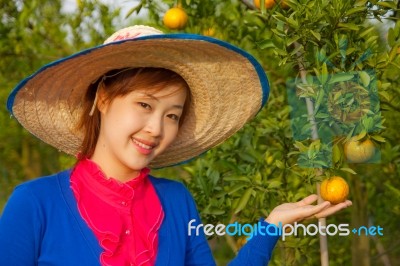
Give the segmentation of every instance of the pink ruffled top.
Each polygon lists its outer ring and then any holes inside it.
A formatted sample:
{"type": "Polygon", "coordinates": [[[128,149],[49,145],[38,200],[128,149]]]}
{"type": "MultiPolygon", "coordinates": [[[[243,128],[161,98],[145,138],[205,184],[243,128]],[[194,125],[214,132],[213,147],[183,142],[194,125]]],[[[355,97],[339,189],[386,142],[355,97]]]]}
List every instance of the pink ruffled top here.
{"type": "Polygon", "coordinates": [[[118,265],[154,265],[157,253],[158,243],[158,231],[164,217],[162,206],[154,188],[148,177],[149,169],[144,168],[137,177],[125,183],[120,182],[112,178],[107,178],[98,165],[88,159],[82,159],[76,166],[71,175],[71,187],[76,198],[80,214],[94,233],[103,249],[100,258],[101,265],[113,266],[118,265]]]}

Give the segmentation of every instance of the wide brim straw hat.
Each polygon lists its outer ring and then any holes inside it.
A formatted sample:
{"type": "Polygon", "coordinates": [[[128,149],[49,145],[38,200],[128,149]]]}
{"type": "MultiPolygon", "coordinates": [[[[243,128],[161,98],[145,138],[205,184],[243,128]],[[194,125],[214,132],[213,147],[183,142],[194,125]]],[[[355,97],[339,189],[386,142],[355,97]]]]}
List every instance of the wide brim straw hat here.
{"type": "Polygon", "coordinates": [[[165,34],[151,27],[139,25],[119,30],[107,39],[105,43],[99,46],[85,50],[46,65],[17,85],[8,98],[7,107],[13,116],[32,134],[59,150],[71,155],[77,156],[83,139],[83,133],[76,130],[77,122],[82,114],[82,103],[89,86],[110,70],[140,67],[157,67],[171,70],[183,77],[189,86],[192,96],[191,106],[174,143],[161,154],[155,158],[149,167],[157,168],[174,165],[190,160],[224,141],[240,129],[248,121],[255,116],[266,102],[269,94],[269,85],[267,77],[262,67],[253,56],[238,47],[214,38],[193,34],[165,34]]]}

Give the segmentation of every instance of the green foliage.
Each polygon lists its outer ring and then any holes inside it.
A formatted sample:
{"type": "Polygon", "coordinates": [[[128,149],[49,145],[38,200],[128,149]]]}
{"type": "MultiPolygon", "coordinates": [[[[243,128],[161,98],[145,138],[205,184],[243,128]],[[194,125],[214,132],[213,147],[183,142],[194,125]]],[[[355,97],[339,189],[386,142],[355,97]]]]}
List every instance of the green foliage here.
{"type": "MultiPolygon", "coordinates": [[[[378,239],[387,253],[382,255],[371,238],[366,253],[358,255],[359,238],[355,237],[329,237],[330,265],[350,265],[353,258],[367,257],[373,265],[378,264],[381,257],[387,255],[393,263],[400,259],[398,221],[400,206],[397,199],[400,193],[400,155],[398,125],[400,121],[400,23],[394,10],[399,1],[357,0],[287,0],[288,9],[276,4],[272,9],[256,10],[250,0],[215,1],[211,0],[142,0],[133,6],[126,18],[175,33],[162,25],[162,16],[168,8],[178,4],[188,12],[189,20],[184,32],[206,34],[233,43],[254,55],[262,64],[271,81],[271,93],[267,106],[241,130],[224,143],[186,165],[154,171],[155,175],[177,178],[185,182],[195,198],[204,223],[254,223],[280,203],[296,201],[311,193],[316,193],[315,184],[328,175],[343,175],[350,183],[350,198],[354,204],[352,210],[346,210],[328,219],[329,223],[378,224],[384,228],[385,235],[378,239]],[[362,138],[371,138],[380,150],[381,164],[348,164],[343,151],[343,141],[357,134],[362,138]],[[292,113],[308,113],[304,104],[289,107],[290,96],[304,102],[308,98],[313,104],[312,113],[320,129],[319,134],[341,135],[340,139],[316,140],[311,139],[312,127],[307,116],[299,117],[300,123],[293,124],[292,113]],[[362,119],[348,123],[337,120],[349,121],[354,110],[362,111],[362,119]],[[365,93],[372,91],[375,98],[368,100],[365,93]],[[298,94],[290,92],[289,88],[295,88],[298,94]],[[329,156],[332,166],[325,164],[329,156]],[[388,27],[387,36],[381,31],[388,27]],[[323,176],[316,173],[324,168],[323,176]]],[[[35,71],[44,64],[72,53],[102,43],[122,22],[116,18],[121,12],[95,0],[80,0],[76,11],[69,14],[60,13],[61,0],[4,1],[0,14],[2,21],[0,25],[0,100],[4,103],[10,90],[19,80],[35,71]]],[[[0,112],[0,206],[4,202],[14,186],[25,180],[72,166],[75,159],[61,154],[32,137],[2,108],[0,112]]],[[[319,265],[318,238],[301,236],[278,242],[270,265],[319,265]]],[[[216,257],[221,265],[225,264],[240,246],[236,239],[220,238],[210,240],[216,257]]]]}
{"type": "MultiPolygon", "coordinates": [[[[61,1],[34,0],[36,1],[4,1],[0,14],[2,21],[0,28],[1,37],[0,42],[0,90],[0,102],[5,103],[8,95],[20,80],[33,73],[45,64],[70,54],[83,48],[102,43],[106,35],[113,31],[112,19],[117,13],[110,12],[107,6],[99,4],[95,1],[84,1],[78,12],[70,15],[61,13],[61,1]],[[101,36],[98,29],[104,32],[101,36]],[[93,25],[98,25],[96,29],[93,25]]],[[[17,123],[3,107],[0,111],[0,171],[1,175],[0,182],[0,210],[15,186],[23,181],[46,174],[53,173],[73,165],[74,159],[60,153],[32,136],[17,123]]]]}
{"type": "MultiPolygon", "coordinates": [[[[3,7],[0,12],[3,22],[0,26],[1,37],[0,42],[0,55],[2,59],[0,63],[0,100],[5,104],[7,96],[11,89],[20,79],[36,70],[42,65],[58,57],[58,49],[62,48],[65,41],[65,35],[60,29],[60,25],[63,20],[62,15],[56,17],[52,16],[60,9],[61,3],[57,1],[32,1],[18,5],[15,1],[8,1],[3,7]]],[[[45,172],[55,171],[57,164],[53,159],[55,153],[33,138],[14,121],[3,107],[0,114],[0,140],[0,153],[1,189],[0,193],[1,199],[0,203],[3,203],[14,186],[23,180],[35,177],[45,172]],[[49,157],[50,161],[40,161],[41,156],[49,157]]]]}
{"type": "MultiPolygon", "coordinates": [[[[387,184],[394,182],[395,186],[386,185],[392,196],[382,197],[372,189],[376,183],[386,179],[380,173],[382,165],[347,164],[342,145],[345,141],[356,135],[373,139],[379,148],[382,142],[398,143],[391,137],[398,136],[391,127],[396,127],[396,114],[389,115],[382,106],[399,113],[399,102],[394,95],[399,95],[398,47],[399,33],[398,23],[388,31],[388,39],[383,38],[380,29],[372,19],[387,24],[387,18],[395,8],[395,2],[369,1],[288,0],[288,10],[276,5],[270,10],[255,10],[250,1],[226,1],[220,2],[191,0],[180,2],[191,18],[184,32],[203,33],[211,27],[215,37],[231,42],[250,52],[261,61],[272,82],[271,97],[267,105],[255,119],[229,140],[183,168],[190,176],[184,178],[194,195],[205,223],[227,223],[235,220],[250,224],[260,217],[266,216],[273,207],[282,202],[298,200],[314,191],[314,185],[326,176],[341,175],[351,181],[360,176],[361,185],[370,188],[363,194],[363,204],[354,204],[372,216],[378,224],[385,221],[383,212],[378,215],[372,210],[390,202],[400,185],[398,180],[382,181],[387,184]],[[319,135],[327,138],[313,141],[309,114],[296,121],[290,120],[290,114],[308,113],[304,102],[306,98],[310,99],[319,135]],[[293,94],[302,103],[288,109],[289,98],[293,94]],[[325,169],[323,176],[318,176],[314,168],[325,169]],[[290,93],[294,86],[298,94],[290,93]]],[[[290,261],[290,265],[307,264],[318,264],[318,247],[318,243],[307,244],[308,239],[297,239],[290,243],[280,243],[270,264],[279,264],[283,261],[290,261]],[[299,254],[311,254],[306,259],[299,254]]],[[[336,265],[351,264],[351,245],[353,245],[353,257],[357,257],[357,241],[336,237],[329,240],[331,264],[336,265]]],[[[351,224],[350,211],[347,210],[329,219],[331,223],[345,222],[351,224]]],[[[398,153],[387,169],[395,179],[399,159],[398,153]]],[[[389,249],[395,246],[393,238],[386,236],[381,240],[389,249]]],[[[385,166],[387,154],[396,154],[391,150],[383,153],[381,161],[385,166]]],[[[355,193],[350,198],[356,203],[360,202],[355,193]]],[[[394,223],[385,224],[394,231],[394,223]]],[[[163,10],[177,3],[164,1],[169,6],[163,10]]],[[[371,247],[370,255],[377,251],[371,247]]],[[[157,21],[162,28],[161,20],[157,21]]],[[[356,183],[352,189],[356,190],[356,183]]]]}

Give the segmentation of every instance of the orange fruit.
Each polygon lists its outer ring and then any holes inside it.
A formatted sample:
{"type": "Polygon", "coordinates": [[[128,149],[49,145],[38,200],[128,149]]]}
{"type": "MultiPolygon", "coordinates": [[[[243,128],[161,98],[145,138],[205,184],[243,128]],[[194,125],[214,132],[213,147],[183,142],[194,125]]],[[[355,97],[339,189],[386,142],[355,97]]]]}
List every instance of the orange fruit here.
{"type": "MultiPolygon", "coordinates": [[[[275,0],[265,0],[265,8],[268,9],[272,8],[275,4],[275,0]]],[[[254,4],[259,10],[261,7],[261,5],[260,0],[254,0],[254,4]]]]}
{"type": "Polygon", "coordinates": [[[344,147],[344,151],[347,158],[349,162],[356,163],[360,163],[365,162],[369,160],[374,156],[375,152],[375,146],[373,142],[369,139],[367,139],[363,141],[354,140],[350,139],[349,141],[345,143],[344,147]]]}
{"type": "Polygon", "coordinates": [[[183,9],[179,7],[174,7],[170,9],[165,13],[163,20],[164,25],[170,29],[181,29],[185,27],[187,23],[188,19],[188,16],[184,9],[183,9]]]}
{"type": "Polygon", "coordinates": [[[324,180],[321,184],[320,189],[321,198],[333,204],[337,204],[345,201],[347,198],[349,194],[349,187],[346,181],[341,177],[337,176],[334,176],[324,180]]]}
{"type": "Polygon", "coordinates": [[[215,29],[213,28],[209,28],[205,30],[203,30],[202,34],[206,36],[211,36],[211,37],[215,35],[215,29]]]}

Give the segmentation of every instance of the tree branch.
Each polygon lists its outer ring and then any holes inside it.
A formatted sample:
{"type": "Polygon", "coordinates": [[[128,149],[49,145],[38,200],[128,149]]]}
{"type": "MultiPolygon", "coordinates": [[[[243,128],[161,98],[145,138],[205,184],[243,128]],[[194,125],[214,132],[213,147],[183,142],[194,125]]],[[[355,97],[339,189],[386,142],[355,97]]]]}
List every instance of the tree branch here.
{"type": "MultiPolygon", "coordinates": [[[[313,140],[319,139],[319,135],[314,115],[314,105],[310,98],[306,96],[306,101],[307,111],[309,119],[311,126],[311,136],[313,140]]],[[[320,234],[319,238],[320,240],[320,252],[321,266],[329,266],[329,260],[328,245],[326,233],[325,235],[320,234]]],[[[306,80],[307,73],[305,69],[302,55],[298,51],[297,57],[300,75],[301,79],[304,84],[307,84],[307,78],[306,80]]],[[[316,188],[317,188],[318,202],[319,204],[323,201],[320,194],[320,183],[317,183],[316,188]]],[[[326,218],[319,218],[318,221],[321,226],[326,227],[326,218]]],[[[316,175],[319,176],[323,174],[322,170],[316,170],[316,175]]],[[[295,49],[299,47],[299,43],[295,42],[295,49]]]]}

